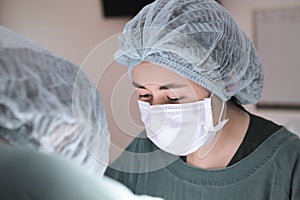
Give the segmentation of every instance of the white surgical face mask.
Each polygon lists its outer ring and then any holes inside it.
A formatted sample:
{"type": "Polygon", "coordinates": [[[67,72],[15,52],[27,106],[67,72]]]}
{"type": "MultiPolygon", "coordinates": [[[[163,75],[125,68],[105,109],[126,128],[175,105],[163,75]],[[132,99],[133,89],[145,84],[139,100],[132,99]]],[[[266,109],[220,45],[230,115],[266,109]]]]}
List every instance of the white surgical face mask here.
{"type": "Polygon", "coordinates": [[[141,117],[146,129],[147,137],[156,145],[161,149],[174,155],[185,156],[194,152],[212,140],[220,129],[225,125],[228,120],[220,121],[224,110],[224,103],[223,101],[222,109],[218,123],[215,127],[213,121],[211,103],[211,97],[198,102],[181,104],[171,104],[155,105],[151,106],[148,102],[138,101],[139,108],[141,113],[141,117]]]}

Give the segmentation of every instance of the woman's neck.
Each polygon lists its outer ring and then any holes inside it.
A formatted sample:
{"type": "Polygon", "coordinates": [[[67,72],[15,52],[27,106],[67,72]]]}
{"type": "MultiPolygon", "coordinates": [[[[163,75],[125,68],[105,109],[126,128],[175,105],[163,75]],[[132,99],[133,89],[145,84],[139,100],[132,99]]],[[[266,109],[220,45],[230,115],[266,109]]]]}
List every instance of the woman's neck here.
{"type": "Polygon", "coordinates": [[[243,140],[246,134],[250,121],[250,117],[248,113],[232,103],[228,103],[226,115],[226,119],[229,119],[223,128],[219,131],[215,137],[210,143],[191,154],[187,156],[186,160],[188,164],[201,168],[208,169],[214,169],[225,168],[229,163],[237,151],[243,140]]]}

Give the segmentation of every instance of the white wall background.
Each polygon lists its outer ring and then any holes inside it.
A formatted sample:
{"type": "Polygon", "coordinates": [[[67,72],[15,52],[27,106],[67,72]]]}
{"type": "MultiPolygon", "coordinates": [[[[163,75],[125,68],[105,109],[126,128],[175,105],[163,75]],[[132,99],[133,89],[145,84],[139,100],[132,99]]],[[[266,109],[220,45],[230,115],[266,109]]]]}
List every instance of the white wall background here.
{"type": "MultiPolygon", "coordinates": [[[[300,5],[300,0],[262,0],[264,1],[258,0],[223,0],[222,2],[224,6],[233,16],[237,22],[251,39],[254,40],[254,18],[253,13],[255,10],[270,9],[274,9],[287,8],[296,6],[300,5]]],[[[292,110],[256,110],[253,106],[248,108],[255,113],[264,116],[280,124],[286,125],[293,121],[297,120],[300,121],[300,110],[290,111],[292,110]]],[[[284,81],[283,79],[279,81],[284,81]]],[[[299,83],[300,85],[300,80],[299,83]]]]}
{"type": "MultiPolygon", "coordinates": [[[[83,69],[90,75],[92,79],[98,86],[105,104],[109,123],[109,127],[112,134],[112,142],[117,147],[125,147],[132,138],[135,135],[141,130],[140,123],[137,116],[138,112],[135,104],[133,98],[124,98],[133,93],[126,73],[126,69],[112,62],[112,54],[117,47],[116,37],[111,37],[122,31],[123,26],[130,18],[106,18],[103,16],[101,0],[4,0],[0,0],[0,24],[24,35],[31,39],[43,47],[71,60],[80,65],[84,62],[83,69]],[[101,45],[90,54],[88,53],[99,44],[101,45]],[[125,109],[129,104],[132,110],[125,109]],[[111,102],[112,94],[116,98],[111,102]],[[112,110],[112,105],[119,110],[112,110]],[[83,62],[87,55],[89,55],[87,60],[83,62]]],[[[300,5],[300,0],[223,0],[223,4],[232,14],[238,23],[244,30],[249,37],[253,40],[253,10],[260,9],[277,8],[291,6],[300,5]]],[[[300,111],[257,110],[252,106],[247,107],[254,112],[273,120],[278,123],[285,124],[294,119],[300,119],[300,111]]]]}
{"type": "Polygon", "coordinates": [[[121,31],[123,26],[128,19],[105,19],[102,14],[101,0],[24,0],[0,0],[0,24],[8,27],[21,33],[35,41],[42,46],[70,59],[79,64],[83,61],[84,58],[94,46],[112,35],[121,31]]]}

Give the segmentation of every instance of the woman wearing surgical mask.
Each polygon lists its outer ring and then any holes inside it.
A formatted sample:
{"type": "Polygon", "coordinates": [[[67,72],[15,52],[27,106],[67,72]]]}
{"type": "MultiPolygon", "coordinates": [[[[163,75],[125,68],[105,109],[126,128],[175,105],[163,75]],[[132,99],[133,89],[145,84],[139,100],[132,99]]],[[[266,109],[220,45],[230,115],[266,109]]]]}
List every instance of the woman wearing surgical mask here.
{"type": "Polygon", "coordinates": [[[300,138],[283,127],[249,112],[241,105],[257,103],[261,95],[263,84],[263,73],[261,61],[252,43],[226,10],[213,0],[157,0],[140,11],[138,15],[128,22],[119,38],[119,48],[115,55],[116,61],[129,68],[129,72],[138,97],[138,104],[145,131],[130,144],[126,150],[110,167],[106,172],[107,175],[125,184],[137,194],[150,194],[172,200],[193,199],[290,199],[295,200],[300,198],[300,138]]]}

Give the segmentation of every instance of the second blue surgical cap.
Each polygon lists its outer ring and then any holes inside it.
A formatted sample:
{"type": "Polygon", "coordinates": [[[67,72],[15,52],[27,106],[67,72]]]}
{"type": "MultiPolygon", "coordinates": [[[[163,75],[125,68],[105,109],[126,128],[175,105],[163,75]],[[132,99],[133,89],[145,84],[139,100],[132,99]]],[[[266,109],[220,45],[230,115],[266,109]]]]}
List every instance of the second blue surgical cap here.
{"type": "Polygon", "coordinates": [[[13,146],[20,149],[31,148],[46,153],[53,153],[65,158],[70,159],[83,166],[89,173],[98,177],[102,177],[105,169],[108,164],[110,139],[104,106],[100,96],[94,84],[90,81],[88,76],[75,64],[59,56],[40,47],[24,37],[4,27],[0,27],[0,137],[13,146]]]}
{"type": "Polygon", "coordinates": [[[119,48],[114,56],[117,62],[131,68],[145,61],[160,65],[199,84],[219,96],[222,100],[226,101],[234,97],[237,103],[242,104],[249,104],[256,103],[261,96],[263,84],[263,74],[261,61],[253,44],[246,35],[236,23],[232,17],[223,7],[213,0],[158,0],[153,3],[143,8],[140,13],[127,23],[122,34],[119,37],[119,48]]]}

